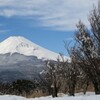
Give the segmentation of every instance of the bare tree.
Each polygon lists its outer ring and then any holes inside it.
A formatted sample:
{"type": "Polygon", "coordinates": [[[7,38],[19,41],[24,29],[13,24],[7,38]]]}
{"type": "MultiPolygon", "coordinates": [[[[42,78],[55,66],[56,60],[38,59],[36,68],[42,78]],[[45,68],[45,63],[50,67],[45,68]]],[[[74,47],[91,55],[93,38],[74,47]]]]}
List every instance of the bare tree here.
{"type": "Polygon", "coordinates": [[[66,80],[66,84],[68,87],[68,92],[69,96],[74,96],[75,94],[75,89],[77,81],[78,76],[77,78],[78,74],[79,76],[79,72],[77,68],[77,65],[76,65],[74,57],[71,57],[71,54],[70,57],[71,59],[70,60],[68,59],[65,60],[63,55],[60,55],[60,58],[63,60],[59,61],[58,59],[59,65],[58,66],[60,67],[58,67],[60,71],[59,70],[60,76],[61,78],[62,76],[62,79],[66,80]]]}
{"type": "Polygon", "coordinates": [[[44,75],[45,77],[45,81],[47,81],[47,85],[49,81],[50,92],[51,90],[52,97],[56,97],[59,95],[57,95],[61,85],[60,76],[59,78],[60,74],[58,72],[59,68],[58,67],[58,63],[54,61],[47,61],[47,68],[44,72],[43,74],[46,74],[44,75]]]}
{"type": "Polygon", "coordinates": [[[75,37],[77,44],[77,45],[73,50],[74,53],[73,54],[75,58],[77,61],[77,63],[81,69],[85,72],[93,84],[95,89],[95,93],[98,94],[100,94],[100,15],[99,10],[95,8],[91,13],[89,17],[89,19],[91,27],[91,31],[88,30],[84,24],[83,24],[80,20],[77,26],[78,29],[76,33],[76,39],[75,37]]]}

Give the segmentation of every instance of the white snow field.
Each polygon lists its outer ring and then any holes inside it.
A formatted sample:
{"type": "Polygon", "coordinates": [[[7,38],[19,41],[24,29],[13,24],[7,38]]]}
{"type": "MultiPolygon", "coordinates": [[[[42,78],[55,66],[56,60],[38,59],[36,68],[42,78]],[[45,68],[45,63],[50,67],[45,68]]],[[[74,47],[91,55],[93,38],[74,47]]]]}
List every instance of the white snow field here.
{"type": "MultiPolygon", "coordinates": [[[[0,43],[0,54],[4,54],[9,53],[11,54],[16,53],[22,54],[28,56],[36,56],[37,58],[47,60],[47,59],[50,60],[57,60],[57,59],[59,55],[58,53],[53,52],[38,45],[25,38],[21,36],[12,36],[8,38],[0,43]]],[[[70,58],[68,57],[64,57],[68,59],[70,58]]]]}
{"type": "Polygon", "coordinates": [[[0,96],[0,100],[100,100],[100,95],[96,95],[89,93],[91,94],[85,95],[78,95],[74,97],[71,97],[66,95],[61,97],[56,98],[52,98],[51,96],[36,98],[32,98],[28,99],[23,97],[18,96],[4,95],[0,96]]]}

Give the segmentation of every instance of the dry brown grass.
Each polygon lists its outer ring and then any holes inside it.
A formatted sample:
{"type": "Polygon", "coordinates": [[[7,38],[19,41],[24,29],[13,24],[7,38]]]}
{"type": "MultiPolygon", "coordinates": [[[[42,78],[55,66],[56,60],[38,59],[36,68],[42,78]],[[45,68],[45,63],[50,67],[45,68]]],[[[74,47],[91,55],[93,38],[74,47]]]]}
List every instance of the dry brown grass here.
{"type": "Polygon", "coordinates": [[[42,90],[37,90],[32,92],[31,91],[30,95],[27,96],[27,98],[32,98],[44,96],[47,96],[48,94],[43,92],[42,90]]]}

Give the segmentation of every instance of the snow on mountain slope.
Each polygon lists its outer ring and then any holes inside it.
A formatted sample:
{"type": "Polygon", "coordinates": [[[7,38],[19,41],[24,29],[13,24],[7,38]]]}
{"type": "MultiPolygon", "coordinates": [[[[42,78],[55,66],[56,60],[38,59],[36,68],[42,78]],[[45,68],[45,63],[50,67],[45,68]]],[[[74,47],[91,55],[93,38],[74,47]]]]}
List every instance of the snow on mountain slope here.
{"type": "Polygon", "coordinates": [[[23,37],[19,36],[12,36],[8,38],[7,39],[0,43],[0,54],[4,54],[9,53],[13,54],[14,53],[18,53],[28,56],[35,56],[39,58],[40,59],[41,59],[56,60],[57,60],[57,59],[59,55],[60,54],[55,53],[40,46],[30,41],[23,37]]]}

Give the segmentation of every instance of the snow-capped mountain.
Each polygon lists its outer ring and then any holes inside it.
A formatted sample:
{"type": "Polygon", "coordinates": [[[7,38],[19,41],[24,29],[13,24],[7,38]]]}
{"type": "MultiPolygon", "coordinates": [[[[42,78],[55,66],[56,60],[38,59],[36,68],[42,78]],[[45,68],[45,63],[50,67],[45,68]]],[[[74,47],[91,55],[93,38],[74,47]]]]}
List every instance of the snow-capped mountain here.
{"type": "Polygon", "coordinates": [[[26,56],[35,56],[40,59],[41,59],[56,60],[57,60],[57,59],[59,55],[60,54],[55,53],[40,46],[30,41],[23,37],[19,36],[12,36],[8,38],[7,39],[0,43],[0,54],[4,54],[9,53],[11,54],[16,53],[22,54],[26,56]]]}
{"type": "MultiPolygon", "coordinates": [[[[60,54],[55,53],[40,46],[28,40],[23,37],[19,36],[14,36],[7,38],[7,39],[0,43],[0,81],[3,82],[10,82],[14,81],[18,79],[22,79],[35,80],[39,79],[39,75],[41,71],[42,72],[45,68],[47,68],[45,60],[52,60],[56,61],[59,55],[60,54]]],[[[65,58],[67,58],[66,56],[65,58]]]]}

